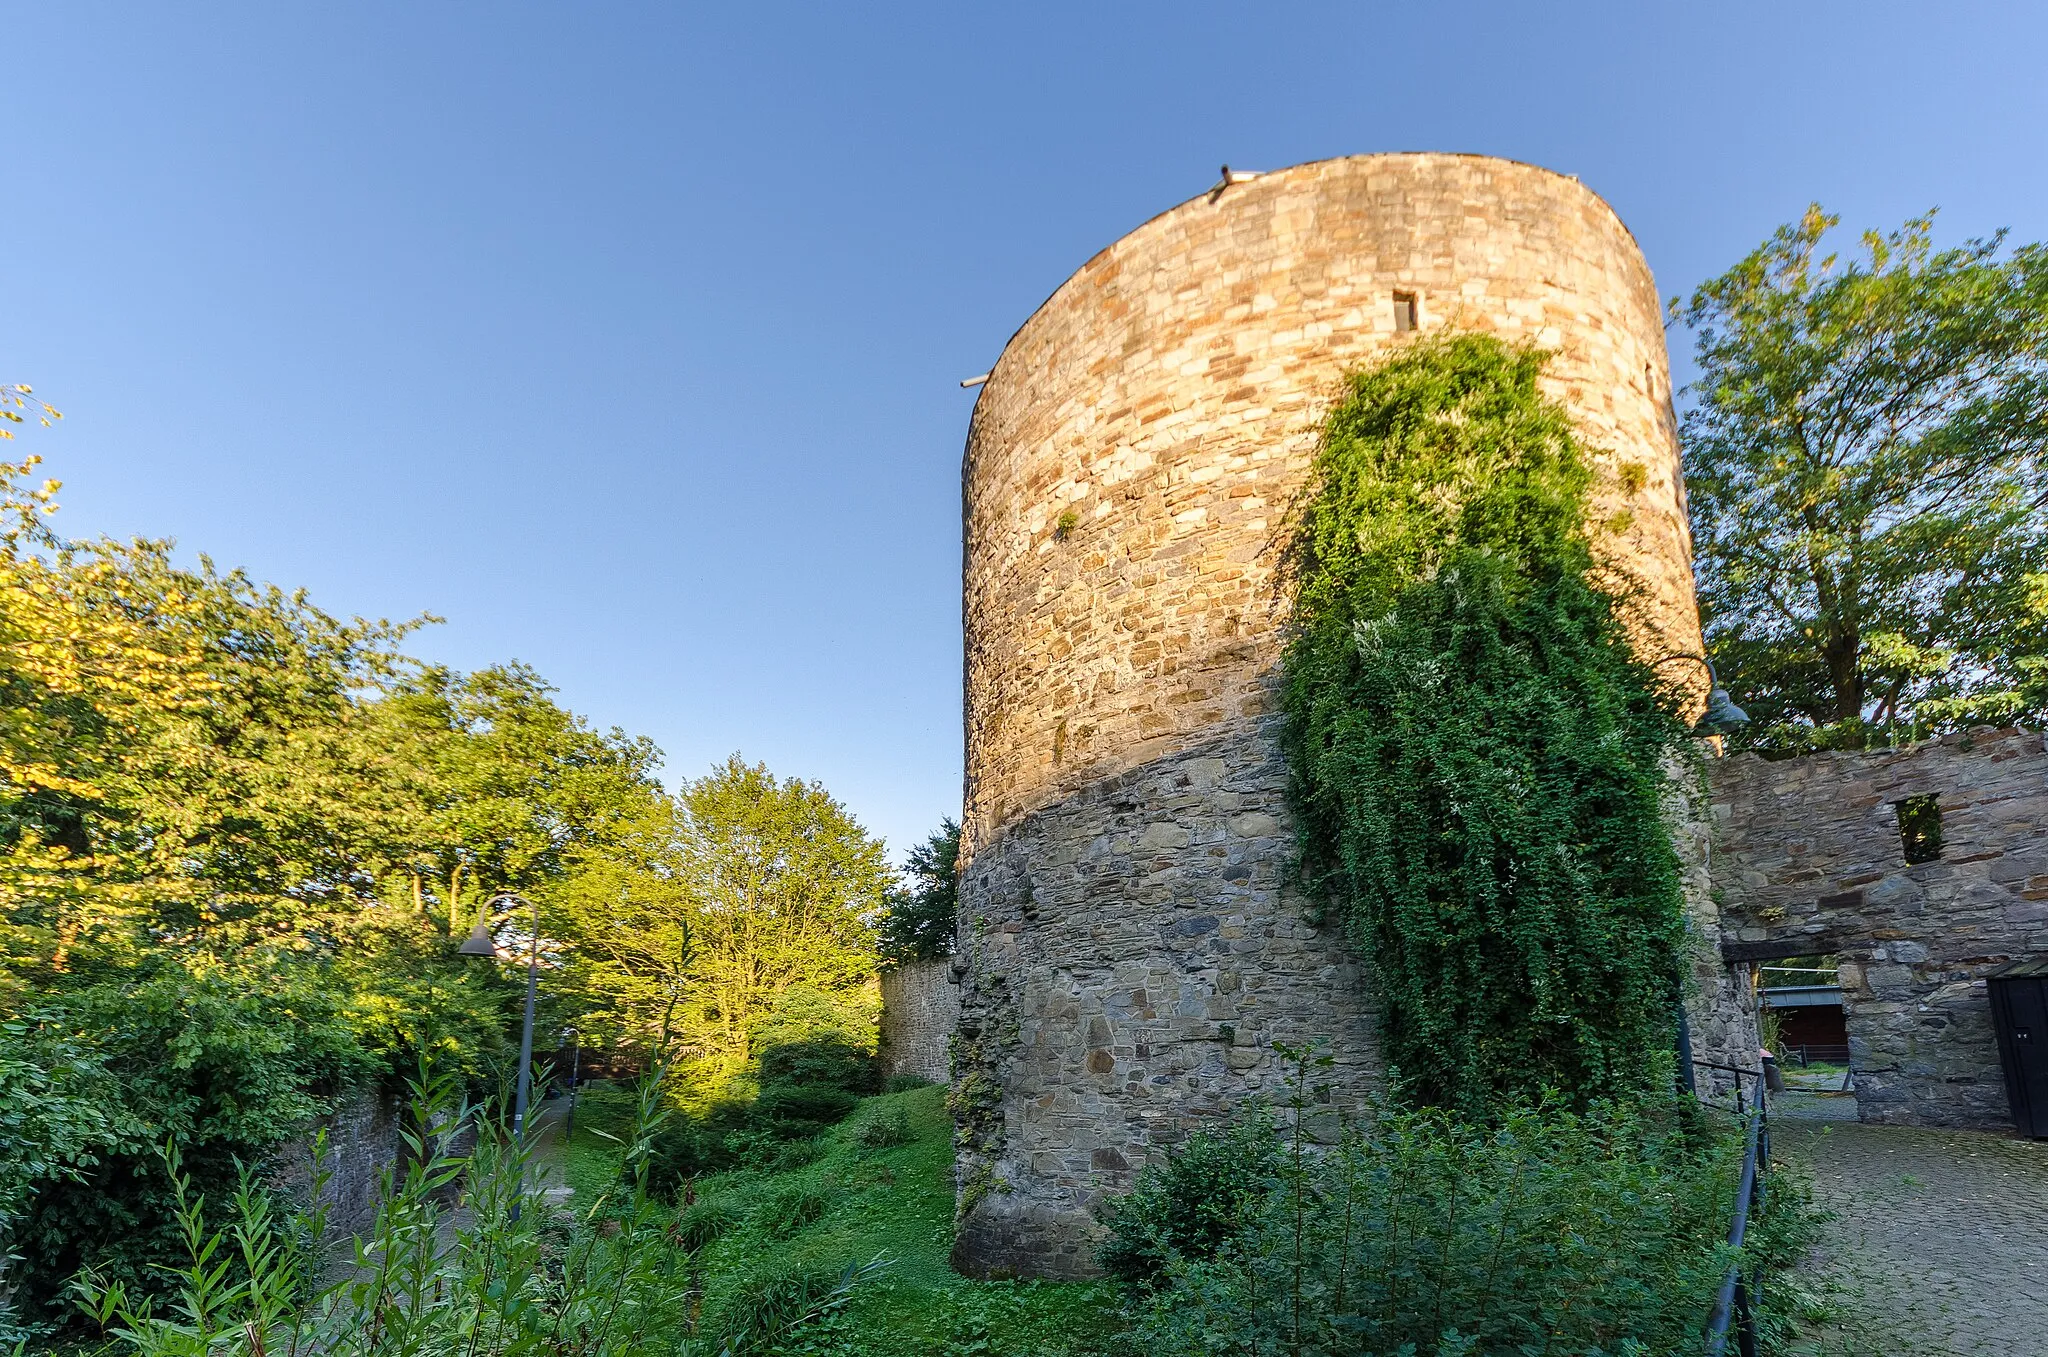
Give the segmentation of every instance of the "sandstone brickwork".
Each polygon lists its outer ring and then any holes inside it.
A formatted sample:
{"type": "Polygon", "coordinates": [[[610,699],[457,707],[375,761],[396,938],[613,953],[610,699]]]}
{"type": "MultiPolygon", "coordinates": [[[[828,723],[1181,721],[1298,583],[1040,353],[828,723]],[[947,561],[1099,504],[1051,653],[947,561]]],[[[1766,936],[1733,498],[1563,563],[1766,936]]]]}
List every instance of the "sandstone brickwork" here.
{"type": "Polygon", "coordinates": [[[1298,166],[1180,204],[1101,252],[1056,291],[1008,343],[977,399],[963,466],[967,777],[962,860],[962,1012],[953,1093],[961,1128],[959,1264],[972,1271],[1087,1273],[1098,1205],[1163,1145],[1278,1084],[1274,1039],[1327,1037],[1339,1062],[1327,1080],[1336,1107],[1369,1096],[1377,1064],[1357,961],[1286,887],[1293,842],[1271,700],[1286,600],[1276,573],[1323,419],[1347,372],[1420,335],[1473,330],[1553,350],[1547,389],[1571,409],[1601,471],[1592,525],[1600,558],[1632,577],[1644,653],[1700,652],[1659,296],[1634,241],[1607,205],[1571,177],[1469,155],[1371,155],[1298,166]]]}
{"type": "Polygon", "coordinates": [[[879,1055],[884,1076],[912,1076],[942,1083],[949,1077],[949,1043],[959,1021],[960,991],[949,960],[912,961],[883,972],[880,977],[882,1002],[879,1055]]]}
{"type": "Polygon", "coordinates": [[[1864,1121],[1998,1129],[2010,1125],[1984,974],[2006,960],[2048,955],[2048,756],[2041,733],[2005,730],[1951,736],[1897,749],[1824,753],[1776,762],[1748,755],[1719,761],[1710,770],[1715,831],[1713,877],[1731,955],[1742,961],[1802,953],[1833,953],[1839,958],[1859,1114],[1864,1121]],[[1942,852],[1936,860],[1907,864],[1896,809],[1899,800],[1931,794],[1939,798],[1942,852]]]}

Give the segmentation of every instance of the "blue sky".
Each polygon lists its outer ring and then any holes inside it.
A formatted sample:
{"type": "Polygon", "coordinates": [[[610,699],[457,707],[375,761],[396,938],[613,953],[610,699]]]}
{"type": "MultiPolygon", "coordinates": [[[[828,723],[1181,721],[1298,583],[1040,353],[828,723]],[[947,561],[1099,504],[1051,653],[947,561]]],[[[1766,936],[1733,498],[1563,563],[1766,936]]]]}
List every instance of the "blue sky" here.
{"type": "Polygon", "coordinates": [[[1433,149],[1501,154],[1577,175],[1617,206],[1669,295],[1719,270],[1816,197],[1860,227],[1939,205],[1947,238],[2009,226],[2021,240],[2048,237],[2048,4],[1872,3],[834,6],[231,4],[2,4],[0,381],[29,381],[68,413],[59,431],[24,438],[64,479],[71,532],[167,536],[350,615],[443,614],[414,651],[465,668],[514,657],[539,667],[580,713],[656,739],[673,782],[734,751],[826,784],[899,853],[959,802],[958,460],[972,397],[956,382],[987,369],[1009,334],[1063,278],[1116,236],[1213,182],[1219,162],[1259,169],[1359,151],[1433,149]]]}

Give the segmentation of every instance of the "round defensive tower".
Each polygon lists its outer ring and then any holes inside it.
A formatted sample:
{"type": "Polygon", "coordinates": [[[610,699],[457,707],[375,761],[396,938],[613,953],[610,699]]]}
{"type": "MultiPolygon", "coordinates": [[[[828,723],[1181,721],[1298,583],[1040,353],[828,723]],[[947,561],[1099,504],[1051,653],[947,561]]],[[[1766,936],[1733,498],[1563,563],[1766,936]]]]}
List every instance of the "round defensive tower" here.
{"type": "Polygon", "coordinates": [[[1632,629],[1645,654],[1701,651],[1659,296],[1637,245],[1610,207],[1576,180],[1527,165],[1461,154],[1384,154],[1317,162],[1232,183],[1165,212],[1093,257],[1012,336],[977,398],[963,465],[966,773],[954,1109],[961,1123],[959,1265],[968,1272],[1079,1276],[1094,1271],[1095,1209],[1160,1148],[1283,1081],[1273,1042],[1326,1038],[1337,1063],[1319,1076],[1342,1106],[1370,1092],[1378,1069],[1368,994],[1337,930],[1316,928],[1286,882],[1293,846],[1273,692],[1287,602],[1275,576],[1326,413],[1348,373],[1419,334],[1476,330],[1553,351],[1545,385],[1571,410],[1601,472],[1592,509],[1596,550],[1638,580],[1632,629]]]}

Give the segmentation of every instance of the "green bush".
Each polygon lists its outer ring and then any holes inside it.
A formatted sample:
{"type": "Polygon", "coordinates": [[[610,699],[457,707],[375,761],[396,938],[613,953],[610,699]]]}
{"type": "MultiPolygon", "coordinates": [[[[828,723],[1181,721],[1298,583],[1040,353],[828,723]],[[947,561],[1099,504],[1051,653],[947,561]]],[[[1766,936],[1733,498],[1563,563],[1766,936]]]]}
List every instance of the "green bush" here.
{"type": "Polygon", "coordinates": [[[1496,1099],[1530,1102],[1557,1088],[1579,1102],[1669,1089],[1684,920],[1677,859],[1664,821],[1665,763],[1685,743],[1669,685],[1682,671],[1646,669],[1629,646],[1626,604],[1636,582],[1597,564],[1585,523],[1594,471],[1566,410],[1539,389],[1545,354],[1469,335],[1411,347],[1359,375],[1329,417],[1297,548],[1296,599],[1281,694],[1304,881],[1315,899],[1331,902],[1371,965],[1384,1051],[1401,1095],[1482,1118],[1496,1099]]]}
{"type": "MultiPolygon", "coordinates": [[[[644,1167],[650,1192],[666,1200],[677,1200],[688,1182],[701,1174],[715,1171],[723,1157],[722,1146],[694,1119],[679,1115],[672,1118],[651,1133],[644,1167]]],[[[619,1169],[622,1180],[636,1170],[632,1162],[622,1162],[619,1169]]]]}
{"type": "Polygon", "coordinates": [[[914,1138],[907,1112],[900,1103],[893,1103],[864,1119],[852,1132],[851,1140],[856,1147],[866,1150],[879,1150],[907,1144],[914,1138]]]}
{"type": "Polygon", "coordinates": [[[1267,1112],[1261,1107],[1225,1129],[1196,1133],[1174,1150],[1164,1163],[1144,1170],[1135,1191],[1114,1204],[1109,1240],[1098,1250],[1098,1261],[1112,1275],[1125,1283],[1152,1286],[1176,1260],[1208,1261],[1244,1230],[1247,1220],[1274,1187],[1282,1156],[1267,1112]]]}
{"type": "Polygon", "coordinates": [[[160,1152],[168,1138],[177,1140],[192,1190],[218,1202],[232,1198],[243,1166],[257,1163],[312,1123],[332,1095],[375,1076],[382,1066],[359,1046],[332,999],[288,976],[194,976],[168,968],[136,983],[100,983],[63,996],[20,1023],[28,1065],[45,1064],[44,1081],[75,1082],[88,1067],[101,1102],[92,1145],[74,1148],[70,1164],[45,1160],[39,1176],[12,1193],[24,1202],[9,1222],[7,1245],[22,1260],[8,1269],[16,1306],[27,1319],[46,1322],[72,1315],[64,1288],[83,1265],[133,1288],[151,1289],[180,1249],[175,1192],[160,1152]]]}
{"type": "Polygon", "coordinates": [[[818,1221],[830,1207],[836,1193],[821,1184],[800,1182],[785,1185],[762,1199],[752,1214],[752,1223],[771,1238],[786,1240],[818,1221]]]}
{"type": "MultiPolygon", "coordinates": [[[[1148,1168],[1117,1235],[1125,1273],[1152,1281],[1138,1296],[1137,1347],[1160,1357],[1224,1350],[1278,1354],[1559,1353],[1585,1355],[1695,1350],[1729,1258],[1724,1241],[1742,1143],[1731,1134],[1704,1134],[1686,1108],[1657,1104],[1638,1113],[1604,1106],[1582,1115],[1554,1107],[1513,1112],[1496,1123],[1475,1126],[1438,1111],[1387,1114],[1353,1130],[1326,1152],[1273,1137],[1262,1154],[1244,1128],[1190,1145],[1182,1154],[1200,1165],[1148,1168]],[[1227,1181],[1232,1164],[1263,1175],[1264,1188],[1231,1212],[1204,1212],[1194,1190],[1227,1181]]],[[[1759,1226],[1757,1250],[1776,1249],[1797,1225],[1795,1197],[1759,1226]]]]}
{"type": "Polygon", "coordinates": [[[742,1216],[730,1203],[722,1199],[713,1199],[698,1202],[685,1210],[678,1218],[674,1233],[678,1242],[684,1249],[695,1252],[723,1237],[742,1223],[742,1216]]]}
{"type": "Polygon", "coordinates": [[[741,1357],[781,1350],[777,1341],[843,1307],[859,1281],[879,1268],[879,1264],[849,1265],[842,1269],[790,1268],[745,1283],[720,1307],[719,1326],[726,1336],[728,1357],[741,1357]]]}
{"type": "MultiPolygon", "coordinates": [[[[550,1209],[498,1117],[476,1117],[444,1082],[421,1097],[414,1124],[439,1126],[380,1194],[376,1219],[353,1267],[329,1269],[327,1282],[316,1280],[320,1260],[298,1244],[318,1231],[317,1217],[282,1218],[246,1175],[227,1199],[227,1228],[213,1225],[171,1152],[170,1175],[180,1250],[170,1278],[180,1297],[175,1308],[154,1307],[118,1281],[88,1277],[80,1297],[105,1336],[101,1351],[119,1357],[193,1357],[197,1354],[319,1353],[339,1357],[409,1354],[560,1354],[566,1357],[725,1357],[785,1350],[803,1328],[841,1307],[877,1264],[824,1274],[789,1274],[726,1288],[716,1266],[675,1248],[672,1213],[649,1199],[636,1173],[570,1216],[550,1209]],[[708,1316],[699,1307],[706,1288],[735,1298],[708,1316]],[[476,1148],[465,1156],[454,1149],[474,1128],[476,1148]],[[467,1218],[454,1229],[458,1201],[467,1218]]],[[[662,1119],[660,1088],[651,1080],[638,1099],[626,1157],[637,1162],[662,1119]]]]}
{"type": "Polygon", "coordinates": [[[728,1099],[715,1104],[700,1118],[675,1117],[654,1133],[647,1166],[652,1190],[672,1200],[692,1177],[739,1167],[785,1170],[811,1161],[821,1149],[812,1142],[819,1133],[845,1119],[878,1083],[874,1056],[837,1035],[771,1045],[758,1058],[758,1091],[751,1100],[728,1099]]]}
{"type": "Polygon", "coordinates": [[[764,1091],[778,1087],[831,1087],[859,1095],[875,1093],[879,1087],[879,1069],[872,1053],[837,1035],[824,1035],[804,1040],[785,1042],[765,1047],[758,1056],[759,1083],[764,1091]]]}

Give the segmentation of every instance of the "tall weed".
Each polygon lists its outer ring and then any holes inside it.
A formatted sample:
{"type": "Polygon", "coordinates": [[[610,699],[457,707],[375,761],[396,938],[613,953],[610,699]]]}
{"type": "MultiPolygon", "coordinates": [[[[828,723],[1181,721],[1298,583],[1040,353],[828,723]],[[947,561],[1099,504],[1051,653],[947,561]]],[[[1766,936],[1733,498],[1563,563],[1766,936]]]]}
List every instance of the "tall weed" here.
{"type": "MultiPolygon", "coordinates": [[[[1712,1299],[1732,1256],[1724,1243],[1741,1151],[1739,1137],[1707,1128],[1677,1103],[1597,1107],[1582,1113],[1551,1104],[1514,1110],[1489,1123],[1466,1122],[1442,1110],[1384,1112],[1346,1130],[1334,1146],[1318,1146],[1305,1134],[1316,1104],[1298,1084],[1279,1124],[1267,1112],[1226,1134],[1201,1138],[1165,1167],[1148,1170],[1115,1225],[1102,1261],[1131,1282],[1137,1347],[1160,1357],[1209,1352],[1282,1357],[1505,1353],[1589,1357],[1697,1351],[1712,1299]],[[1251,1185],[1234,1205],[1220,1189],[1229,1182],[1251,1185]]],[[[1778,1219],[1761,1222],[1750,1256],[1782,1266],[1798,1251],[1800,1195],[1789,1190],[1772,1198],[1778,1219]]]]}
{"type": "Polygon", "coordinates": [[[653,1143],[667,1114],[658,1074],[643,1083],[624,1148],[625,1180],[570,1216],[561,1215],[542,1196],[529,1152],[512,1139],[502,1118],[465,1103],[448,1079],[428,1079],[418,1088],[405,1165],[382,1182],[377,1219],[337,1281],[316,1282],[319,1217],[280,1218],[246,1173],[226,1227],[214,1227],[180,1167],[175,1143],[167,1149],[184,1252],[168,1307],[131,1292],[122,1281],[86,1275],[78,1285],[81,1303],[123,1357],[520,1357],[728,1357],[773,1346],[839,1303],[880,1264],[847,1268],[829,1286],[807,1289],[803,1302],[756,1308],[724,1325],[702,1321],[704,1282],[695,1252],[679,1245],[672,1213],[650,1193],[648,1168],[653,1143]]]}

